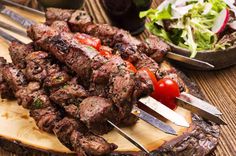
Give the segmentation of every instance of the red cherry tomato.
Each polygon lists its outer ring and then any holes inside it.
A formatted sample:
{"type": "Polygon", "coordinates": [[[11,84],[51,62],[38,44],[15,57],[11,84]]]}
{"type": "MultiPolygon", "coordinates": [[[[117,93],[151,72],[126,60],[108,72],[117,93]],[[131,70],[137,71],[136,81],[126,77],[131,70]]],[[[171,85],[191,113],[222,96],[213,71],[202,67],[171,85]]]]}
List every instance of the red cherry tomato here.
{"type": "Polygon", "coordinates": [[[176,102],[175,98],[179,96],[180,94],[180,92],[178,84],[173,80],[168,78],[164,78],[164,79],[159,80],[157,84],[156,89],[154,95],[155,93],[155,99],[156,99],[167,106],[172,109],[175,109],[177,105],[176,102]]]}
{"type": "Polygon", "coordinates": [[[101,40],[99,39],[86,34],[77,33],[76,32],[75,37],[80,43],[91,46],[98,50],[99,50],[99,49],[101,46],[101,40]]]}
{"type": "Polygon", "coordinates": [[[142,68],[141,70],[145,71],[149,76],[152,81],[153,85],[153,89],[154,89],[153,93],[150,95],[154,98],[164,104],[171,109],[175,109],[177,105],[176,102],[175,98],[179,96],[180,95],[180,91],[178,85],[174,80],[167,78],[162,79],[158,81],[157,80],[153,72],[152,72],[147,68],[142,68]]]}
{"type": "Polygon", "coordinates": [[[137,72],[137,70],[132,63],[131,63],[127,61],[125,61],[126,65],[127,65],[127,69],[135,73],[137,72]]]}

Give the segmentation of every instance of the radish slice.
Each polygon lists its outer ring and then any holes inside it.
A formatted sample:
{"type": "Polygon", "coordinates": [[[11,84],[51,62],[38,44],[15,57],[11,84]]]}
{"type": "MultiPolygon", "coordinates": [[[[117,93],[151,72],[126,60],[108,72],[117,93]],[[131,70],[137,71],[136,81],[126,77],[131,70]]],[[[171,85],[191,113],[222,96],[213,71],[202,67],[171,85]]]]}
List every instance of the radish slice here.
{"type": "Polygon", "coordinates": [[[236,21],[233,21],[233,22],[229,24],[230,28],[233,28],[231,29],[236,30],[236,21]]]}
{"type": "Polygon", "coordinates": [[[228,22],[229,18],[229,10],[226,8],[224,9],[220,12],[218,17],[216,19],[212,28],[212,32],[217,33],[218,33],[222,32],[225,28],[228,22]]]}

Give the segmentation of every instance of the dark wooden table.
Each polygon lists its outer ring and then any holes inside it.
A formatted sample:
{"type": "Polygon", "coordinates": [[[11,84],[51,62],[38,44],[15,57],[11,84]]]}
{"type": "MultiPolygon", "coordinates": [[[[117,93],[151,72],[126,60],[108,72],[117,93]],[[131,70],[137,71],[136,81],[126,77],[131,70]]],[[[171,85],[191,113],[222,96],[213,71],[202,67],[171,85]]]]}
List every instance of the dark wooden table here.
{"type": "MultiPolygon", "coordinates": [[[[233,66],[226,69],[215,71],[195,71],[181,68],[182,71],[193,81],[198,84],[204,94],[209,101],[216,106],[222,111],[224,115],[222,117],[228,125],[221,127],[221,136],[220,134],[219,144],[215,150],[211,155],[224,156],[236,156],[236,66],[233,66]]],[[[108,18],[103,10],[101,5],[98,0],[87,0],[85,5],[85,9],[94,17],[95,22],[102,23],[110,23],[108,18]]],[[[0,150],[0,156],[9,156],[14,154],[0,150]]],[[[138,36],[141,40],[150,34],[146,31],[138,36]]],[[[159,1],[154,1],[152,7],[156,7],[159,1]]],[[[236,62],[236,57],[235,60],[236,62]]]]}

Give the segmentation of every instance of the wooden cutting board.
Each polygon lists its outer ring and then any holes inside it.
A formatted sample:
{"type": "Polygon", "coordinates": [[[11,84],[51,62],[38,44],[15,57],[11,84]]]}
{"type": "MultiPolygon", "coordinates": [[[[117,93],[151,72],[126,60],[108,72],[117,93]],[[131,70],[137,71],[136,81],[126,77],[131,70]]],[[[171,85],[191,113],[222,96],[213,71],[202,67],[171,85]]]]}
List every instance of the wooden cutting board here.
{"type": "MultiPolygon", "coordinates": [[[[140,142],[150,151],[156,151],[156,156],[158,153],[165,154],[177,154],[190,155],[194,154],[199,155],[204,155],[210,152],[216,145],[218,141],[219,127],[211,124],[212,123],[207,123],[197,116],[193,116],[190,112],[178,106],[176,112],[184,116],[191,125],[190,128],[185,128],[175,125],[170,122],[166,121],[165,122],[173,127],[178,134],[178,136],[174,136],[167,134],[140,120],[134,126],[123,128],[123,130],[140,142]]],[[[54,135],[49,134],[39,130],[35,124],[33,119],[29,117],[29,112],[20,106],[18,106],[16,101],[1,100],[0,105],[0,144],[3,148],[19,154],[26,153],[36,152],[64,154],[71,154],[72,152],[61,144],[54,135]]],[[[139,150],[115,131],[112,131],[104,136],[102,136],[110,142],[116,143],[119,147],[115,153],[137,153],[139,150]]],[[[197,87],[192,83],[181,73],[178,74],[181,76],[186,83],[187,90],[196,96],[201,96],[197,87]]],[[[0,41],[0,56],[5,57],[9,62],[10,60],[8,49],[8,44],[2,38],[0,41]]],[[[10,8],[22,15],[38,22],[43,22],[45,18],[28,13],[15,8],[10,8]]],[[[0,20],[18,27],[23,30],[20,26],[7,18],[1,15],[0,20]]],[[[23,37],[8,31],[4,30],[24,42],[31,42],[28,38],[23,37]]],[[[167,62],[161,64],[167,68],[172,68],[167,62]]]]}

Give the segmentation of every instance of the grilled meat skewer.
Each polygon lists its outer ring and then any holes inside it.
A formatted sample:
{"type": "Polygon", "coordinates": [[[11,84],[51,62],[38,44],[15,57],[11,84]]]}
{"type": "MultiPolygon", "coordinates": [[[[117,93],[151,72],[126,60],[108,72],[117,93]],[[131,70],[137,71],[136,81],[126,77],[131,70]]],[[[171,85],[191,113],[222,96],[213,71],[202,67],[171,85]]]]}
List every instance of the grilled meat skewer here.
{"type": "Polygon", "coordinates": [[[128,32],[118,28],[110,26],[106,24],[96,24],[92,23],[92,19],[87,13],[87,12],[80,10],[67,10],[63,9],[49,8],[46,12],[46,24],[50,25],[55,21],[65,21],[69,24],[72,31],[75,32],[81,32],[92,35],[93,36],[98,37],[102,40],[103,44],[115,48],[115,47],[120,49],[122,48],[126,50],[127,52],[125,52],[123,57],[127,57],[125,53],[129,53],[128,52],[133,53],[139,51],[145,52],[145,53],[156,61],[161,61],[167,52],[170,51],[170,47],[160,39],[153,36],[145,43],[131,36],[128,32]],[[147,42],[151,42],[154,41],[157,43],[154,45],[152,43],[150,47],[147,42]]]}
{"type": "MultiPolygon", "coordinates": [[[[77,32],[81,32],[89,34],[98,37],[102,40],[104,45],[108,45],[116,49],[121,49],[122,55],[123,58],[127,58],[127,53],[132,53],[138,51],[145,54],[150,57],[156,61],[161,61],[164,57],[178,61],[181,61],[188,64],[199,67],[209,68],[214,68],[214,66],[206,62],[195,59],[192,59],[188,57],[171,52],[170,51],[170,47],[164,42],[159,38],[155,36],[151,36],[144,41],[144,42],[139,40],[132,36],[128,32],[106,24],[93,24],[90,16],[85,12],[81,10],[65,10],[53,8],[49,8],[46,12],[46,17],[47,21],[46,23],[50,25],[53,21],[58,20],[67,21],[70,26],[72,31],[77,32]]],[[[131,58],[134,59],[136,58],[131,58]]]]}
{"type": "MultiPolygon", "coordinates": [[[[96,133],[105,133],[112,128],[106,127],[107,123],[105,119],[110,118],[105,116],[110,112],[111,119],[109,120],[114,122],[114,119],[118,119],[118,116],[114,118],[114,115],[118,114],[113,107],[111,102],[100,97],[94,97],[86,98],[79,106],[80,110],[78,113],[77,106],[80,101],[74,101],[77,103],[74,103],[73,99],[77,99],[75,92],[82,94],[77,90],[82,90],[75,86],[77,85],[73,78],[72,83],[68,82],[62,87],[56,90],[52,88],[49,89],[53,91],[50,94],[50,99],[64,108],[67,113],[71,116],[77,118],[80,116],[82,121],[89,127],[89,129],[96,133]]],[[[58,76],[55,71],[51,77],[50,74],[45,78],[44,72],[38,72],[34,64],[30,63],[33,61],[38,64],[37,65],[41,67],[41,71],[48,70],[55,68],[56,65],[50,64],[51,60],[46,57],[48,53],[38,52],[35,52],[28,54],[24,61],[26,62],[26,67],[25,71],[28,78],[35,80],[35,75],[31,74],[37,72],[36,76],[37,77],[36,81],[44,82],[43,86],[49,87],[53,87],[52,85],[48,85],[48,80],[54,81],[58,76]],[[32,72],[31,68],[32,69],[36,70],[36,71],[32,72]],[[47,61],[47,65],[44,65],[47,61]],[[30,73],[26,71],[31,71],[30,73]]],[[[21,54],[26,52],[24,51],[20,51],[20,48],[13,49],[15,46],[19,47],[23,50],[25,49],[22,44],[18,43],[13,43],[10,48],[9,47],[11,55],[16,57],[18,56],[12,54],[19,53],[21,54]]],[[[126,121],[126,125],[135,122],[135,118],[131,115],[131,120],[126,121]]],[[[140,148],[146,151],[147,150],[138,144],[140,148]]],[[[55,85],[57,89],[59,87],[54,83],[49,83],[55,85]]],[[[130,136],[129,139],[134,140],[130,136]]],[[[63,81],[67,78],[62,78],[63,81]]],[[[59,70],[58,73],[63,72],[59,70]]],[[[132,141],[135,142],[137,145],[137,141],[132,141]]],[[[16,65],[19,62],[15,62],[16,65]]],[[[17,60],[16,58],[13,60],[17,60]]],[[[47,72],[50,73],[52,72],[47,72]]]]}
{"type": "MultiPolygon", "coordinates": [[[[113,144],[109,144],[102,138],[91,133],[88,133],[88,129],[83,125],[83,123],[71,118],[64,117],[61,121],[60,119],[62,115],[57,111],[55,109],[49,100],[49,98],[41,88],[40,83],[36,82],[31,82],[27,85],[26,79],[23,73],[18,69],[11,65],[3,67],[3,76],[6,81],[11,87],[14,91],[19,103],[24,107],[30,109],[30,113],[32,117],[36,120],[36,122],[40,129],[44,130],[48,132],[54,132],[58,136],[59,140],[69,148],[77,152],[85,151],[88,154],[95,154],[99,155],[102,154],[109,153],[117,147],[113,144]],[[72,127],[68,129],[68,128],[68,126],[72,127]],[[65,131],[65,128],[67,129],[69,130],[65,131]]],[[[38,54],[40,52],[35,52],[38,54]]]]}

